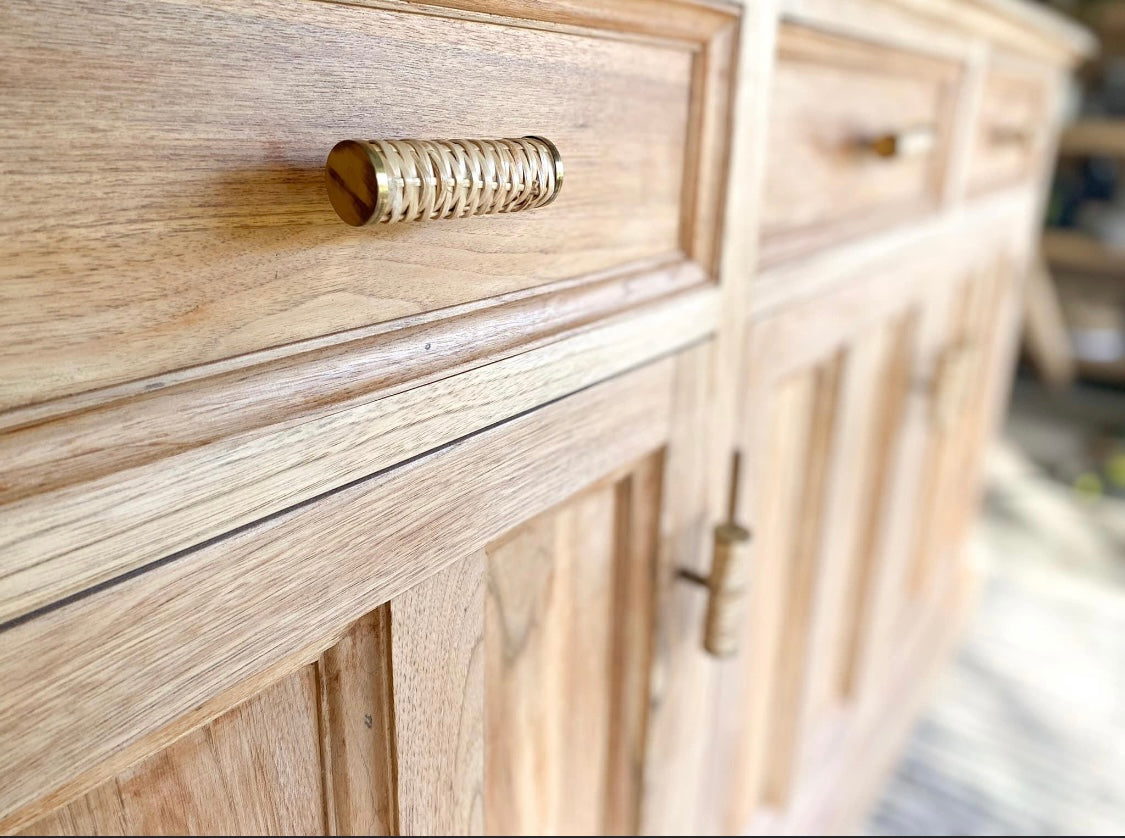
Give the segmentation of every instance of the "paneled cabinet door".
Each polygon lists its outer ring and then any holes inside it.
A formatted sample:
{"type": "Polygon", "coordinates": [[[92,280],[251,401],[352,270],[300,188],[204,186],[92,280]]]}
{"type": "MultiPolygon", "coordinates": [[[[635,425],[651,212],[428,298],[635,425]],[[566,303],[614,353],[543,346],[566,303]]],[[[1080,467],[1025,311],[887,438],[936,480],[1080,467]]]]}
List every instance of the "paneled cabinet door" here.
{"type": "Polygon", "coordinates": [[[661,701],[661,673],[679,649],[698,656],[699,613],[681,627],[663,622],[663,606],[678,567],[700,570],[708,535],[706,460],[710,345],[699,345],[553,403],[200,548],[191,554],[11,628],[0,651],[3,695],[3,828],[31,833],[287,833],[326,834],[597,833],[663,829],[665,812],[688,818],[679,776],[697,776],[689,760],[663,760],[685,728],[673,716],[684,710],[661,701]]]}
{"type": "Polygon", "coordinates": [[[724,830],[763,829],[819,830],[851,827],[879,772],[914,717],[911,702],[929,669],[966,589],[961,554],[973,511],[982,452],[1010,355],[1013,270],[1018,263],[1005,248],[1021,226],[1009,218],[973,232],[935,236],[850,263],[843,257],[820,263],[826,274],[801,277],[826,291],[751,321],[745,354],[746,385],[742,419],[744,517],[756,528],[752,590],[744,653],[723,671],[715,751],[729,768],[721,802],[724,830]]]}

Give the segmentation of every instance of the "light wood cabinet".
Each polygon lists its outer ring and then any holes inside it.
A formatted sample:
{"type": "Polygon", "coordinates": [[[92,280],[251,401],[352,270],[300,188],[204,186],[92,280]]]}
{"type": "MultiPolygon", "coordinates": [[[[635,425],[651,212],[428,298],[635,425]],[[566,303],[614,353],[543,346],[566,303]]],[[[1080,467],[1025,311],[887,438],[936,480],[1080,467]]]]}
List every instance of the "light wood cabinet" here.
{"type": "Polygon", "coordinates": [[[976,506],[982,453],[1002,401],[1062,78],[1089,45],[1083,32],[1009,0],[790,0],[730,3],[709,0],[325,2],[319,0],[4,4],[0,19],[0,579],[0,832],[32,834],[549,834],[821,831],[851,829],[876,791],[970,608],[974,576],[965,549],[976,506]],[[557,202],[516,214],[349,228],[325,196],[323,160],[337,140],[523,137],[547,135],[566,164],[557,202]],[[733,523],[752,532],[745,569],[716,597],[715,541],[733,523]],[[729,656],[705,650],[708,607],[729,608],[729,656]]]}
{"type": "Polygon", "coordinates": [[[0,656],[9,686],[4,701],[5,802],[30,832],[255,832],[381,834],[635,832],[644,813],[645,779],[683,767],[677,763],[646,765],[646,742],[666,718],[651,702],[652,671],[664,653],[658,606],[681,568],[696,568],[707,560],[706,455],[711,344],[705,343],[570,396],[204,547],[186,561],[159,567],[8,630],[0,656]],[[44,787],[60,784],[64,792],[37,800],[44,787]]]}
{"type": "Polygon", "coordinates": [[[1023,246],[1012,233],[1027,219],[1007,214],[974,228],[947,229],[846,263],[832,258],[830,274],[845,270],[856,277],[842,284],[804,268],[805,281],[833,283],[830,289],[751,321],[744,353],[745,382],[739,427],[747,460],[745,517],[757,523],[755,578],[744,656],[726,680],[724,706],[743,707],[740,724],[730,723],[721,737],[732,768],[725,829],[756,822],[762,830],[822,831],[846,828],[856,817],[854,765],[876,774],[894,750],[880,748],[911,720],[924,693],[933,647],[953,639],[973,590],[964,550],[982,466],[983,444],[999,409],[1008,363],[1023,246]]]}

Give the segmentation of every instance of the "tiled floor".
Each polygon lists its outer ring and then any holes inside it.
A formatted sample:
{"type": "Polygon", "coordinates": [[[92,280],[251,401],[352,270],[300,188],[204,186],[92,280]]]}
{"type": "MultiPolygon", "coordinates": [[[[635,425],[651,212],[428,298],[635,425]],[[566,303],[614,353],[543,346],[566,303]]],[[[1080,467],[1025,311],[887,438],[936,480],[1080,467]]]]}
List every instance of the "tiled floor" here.
{"type": "Polygon", "coordinates": [[[900,764],[866,825],[867,834],[1120,834],[1125,832],[1125,498],[1084,499],[1065,482],[1084,469],[1091,427],[1125,426],[1125,394],[1096,394],[1092,399],[1109,413],[1080,412],[1088,421],[1045,407],[1037,390],[1023,386],[1017,391],[1016,408],[1007,423],[1005,439],[990,457],[987,502],[979,533],[985,565],[985,581],[979,606],[959,655],[913,735],[900,764]]]}

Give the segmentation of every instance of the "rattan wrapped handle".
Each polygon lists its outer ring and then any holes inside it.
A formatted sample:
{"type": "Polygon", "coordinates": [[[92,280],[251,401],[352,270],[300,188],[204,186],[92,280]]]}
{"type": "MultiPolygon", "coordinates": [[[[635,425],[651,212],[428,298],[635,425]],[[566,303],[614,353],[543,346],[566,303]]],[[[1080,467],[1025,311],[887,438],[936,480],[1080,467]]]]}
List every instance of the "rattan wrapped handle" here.
{"type": "Polygon", "coordinates": [[[727,657],[737,653],[742,635],[742,625],[745,609],[750,572],[749,549],[752,536],[748,530],[732,523],[719,525],[714,532],[712,568],[707,583],[709,594],[704,626],[703,646],[708,652],[718,657],[727,657]]]}
{"type": "Polygon", "coordinates": [[[546,206],[557,196],[563,181],[563,164],[556,146],[545,138],[530,136],[517,139],[451,140],[346,140],[333,147],[326,162],[326,180],[330,202],[342,220],[353,226],[516,212],[546,206]]]}
{"type": "Polygon", "coordinates": [[[886,159],[896,159],[925,156],[933,150],[937,141],[937,133],[932,126],[917,126],[912,128],[868,138],[861,145],[868,151],[878,157],[886,159]]]}

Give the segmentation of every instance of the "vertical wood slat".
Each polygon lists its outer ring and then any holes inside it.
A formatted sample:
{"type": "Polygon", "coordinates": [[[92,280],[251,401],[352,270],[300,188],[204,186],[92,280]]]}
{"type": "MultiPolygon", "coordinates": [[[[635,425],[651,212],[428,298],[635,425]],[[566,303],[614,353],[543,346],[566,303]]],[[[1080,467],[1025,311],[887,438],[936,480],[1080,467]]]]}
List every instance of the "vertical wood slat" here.
{"type": "Polygon", "coordinates": [[[747,621],[739,691],[735,690],[744,715],[740,726],[725,732],[735,741],[730,750],[730,777],[724,802],[723,829],[734,832],[743,830],[763,797],[770,748],[768,738],[776,688],[780,642],[786,616],[785,599],[789,560],[794,548],[808,454],[807,446],[814,398],[814,379],[810,374],[796,375],[782,382],[764,381],[753,391],[764,396],[755,403],[770,416],[758,445],[751,454],[759,463],[759,482],[771,488],[759,492],[759,507],[752,517],[758,524],[754,556],[754,581],[751,587],[749,609],[754,618],[747,621]]]}
{"type": "MultiPolygon", "coordinates": [[[[956,449],[955,439],[960,422],[955,420],[951,428],[938,428],[932,419],[918,506],[918,523],[911,552],[913,563],[908,582],[910,596],[915,597],[926,591],[931,585],[940,554],[946,542],[940,519],[944,512],[952,456],[956,449]]],[[[930,384],[936,385],[936,376],[941,375],[941,361],[944,353],[970,339],[974,300],[977,284],[974,278],[961,283],[948,327],[944,345],[931,369],[930,384]]],[[[932,401],[935,395],[937,387],[929,386],[927,396],[932,401]]]]}
{"type": "Polygon", "coordinates": [[[875,699],[878,688],[901,642],[898,632],[899,618],[908,608],[909,582],[918,530],[923,523],[920,500],[924,495],[930,458],[932,413],[930,401],[917,385],[929,371],[927,367],[946,343],[952,303],[950,292],[943,290],[909,313],[906,327],[910,340],[904,347],[902,401],[897,427],[894,450],[887,453],[891,458],[877,536],[873,539],[878,546],[870,561],[872,573],[853,648],[848,679],[849,696],[864,705],[875,699]]]}
{"type": "Polygon", "coordinates": [[[783,586],[784,620],[779,642],[769,735],[769,758],[765,778],[765,799],[782,807],[791,795],[797,760],[801,750],[804,695],[807,688],[806,667],[816,583],[817,563],[820,553],[820,537],[828,486],[828,469],[838,406],[843,355],[839,352],[811,372],[812,399],[806,444],[806,464],[798,479],[803,479],[791,553],[782,559],[786,564],[783,586]]]}
{"type": "Polygon", "coordinates": [[[606,804],[609,700],[608,634],[612,597],[615,487],[601,485],[521,525],[488,548],[488,595],[486,611],[487,755],[486,827],[489,834],[595,834],[601,832],[606,804]]]}
{"type": "Polygon", "coordinates": [[[401,835],[477,835],[484,831],[484,676],[484,555],[476,554],[454,563],[394,600],[390,605],[394,727],[397,759],[398,824],[401,835]]]}
{"type": "Polygon", "coordinates": [[[1005,345],[1012,320],[1018,316],[1018,296],[1013,284],[1016,273],[1007,257],[1000,257],[991,267],[987,280],[987,293],[982,303],[977,325],[981,346],[979,363],[970,386],[967,440],[962,450],[961,489],[963,499],[950,526],[955,538],[962,542],[976,510],[980,488],[984,450],[1004,402],[1005,389],[1000,384],[999,378],[1009,375],[1008,356],[1014,349],[1005,345]]]}
{"type": "MultiPolygon", "coordinates": [[[[843,648],[840,639],[847,616],[846,605],[855,569],[863,514],[873,492],[878,489],[872,463],[887,440],[872,436],[871,428],[879,423],[877,392],[884,382],[880,377],[891,337],[891,325],[884,325],[849,344],[842,359],[841,380],[831,436],[829,459],[826,465],[826,496],[824,501],[804,673],[806,686],[801,697],[799,729],[812,730],[839,706],[841,699],[835,676],[843,648]]],[[[797,758],[818,757],[803,751],[797,758]]]]}
{"type": "Polygon", "coordinates": [[[324,653],[320,663],[322,702],[322,759],[325,776],[327,822],[339,835],[393,835],[398,833],[395,740],[391,663],[390,604],[385,604],[358,621],[337,644],[324,653]]]}
{"type": "Polygon", "coordinates": [[[702,590],[679,579],[678,572],[685,568],[705,575],[708,571],[711,523],[709,450],[714,441],[709,435],[715,421],[712,390],[713,348],[707,344],[685,351],[677,361],[670,434],[663,458],[658,542],[654,547],[654,615],[649,663],[644,777],[637,830],[642,834],[688,834],[718,830],[712,822],[718,816],[718,783],[708,773],[724,763],[722,757],[711,750],[713,727],[722,716],[714,706],[717,666],[714,659],[700,651],[706,597],[702,590]]]}
{"type": "Polygon", "coordinates": [[[839,657],[836,682],[840,695],[850,700],[856,696],[866,637],[875,616],[877,581],[886,563],[884,543],[891,480],[896,457],[901,449],[903,425],[914,355],[913,337],[918,325],[917,312],[909,311],[893,325],[881,367],[875,375],[880,386],[874,400],[874,420],[867,430],[867,444],[871,453],[864,482],[867,487],[856,513],[859,529],[848,587],[845,597],[845,615],[839,637],[843,646],[839,657]]]}
{"type": "Polygon", "coordinates": [[[488,591],[485,620],[487,762],[486,825],[489,834],[633,834],[638,830],[645,768],[655,592],[654,560],[661,507],[664,451],[660,450],[506,534],[487,549],[488,591]]]}
{"type": "Polygon", "coordinates": [[[317,723],[316,668],[307,666],[277,682],[249,700],[28,827],[22,834],[320,834],[324,831],[317,723]]]}
{"type": "Polygon", "coordinates": [[[608,834],[637,834],[640,825],[648,726],[648,711],[656,597],[654,557],[657,549],[663,480],[663,456],[657,453],[643,460],[629,476],[616,484],[614,502],[616,522],[611,623],[609,737],[607,797],[602,831],[608,834]]]}

